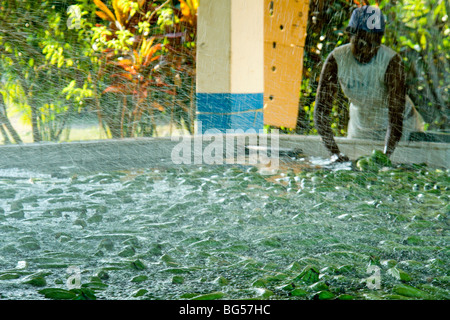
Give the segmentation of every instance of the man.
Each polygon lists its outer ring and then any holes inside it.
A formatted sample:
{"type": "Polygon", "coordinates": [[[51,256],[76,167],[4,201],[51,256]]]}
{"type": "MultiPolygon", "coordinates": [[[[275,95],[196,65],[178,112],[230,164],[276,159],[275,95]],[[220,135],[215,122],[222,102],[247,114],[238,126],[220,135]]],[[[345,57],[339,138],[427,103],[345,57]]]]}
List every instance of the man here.
{"type": "Polygon", "coordinates": [[[332,160],[338,162],[349,161],[348,157],[341,153],[334,139],[330,123],[330,115],[333,99],[340,85],[350,104],[348,130],[347,138],[353,138],[379,140],[385,140],[384,153],[390,158],[400,140],[407,140],[412,131],[422,131],[423,121],[406,95],[405,74],[401,58],[396,52],[381,44],[385,28],[385,20],[379,8],[371,6],[364,6],[353,11],[347,30],[351,36],[350,43],[334,49],[327,58],[322,70],[316,97],[314,116],[315,125],[326,147],[332,155],[332,160]]]}

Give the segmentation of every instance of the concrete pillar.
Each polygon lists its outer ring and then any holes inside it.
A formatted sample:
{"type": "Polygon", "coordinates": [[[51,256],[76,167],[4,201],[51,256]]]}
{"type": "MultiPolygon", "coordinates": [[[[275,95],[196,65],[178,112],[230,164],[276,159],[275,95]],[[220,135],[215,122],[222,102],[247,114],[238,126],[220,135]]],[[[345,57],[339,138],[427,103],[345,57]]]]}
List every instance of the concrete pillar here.
{"type": "Polygon", "coordinates": [[[198,133],[202,134],[211,129],[216,129],[220,132],[226,133],[226,129],[258,130],[263,128],[264,74],[264,0],[201,0],[198,12],[197,65],[197,115],[198,133]]]}

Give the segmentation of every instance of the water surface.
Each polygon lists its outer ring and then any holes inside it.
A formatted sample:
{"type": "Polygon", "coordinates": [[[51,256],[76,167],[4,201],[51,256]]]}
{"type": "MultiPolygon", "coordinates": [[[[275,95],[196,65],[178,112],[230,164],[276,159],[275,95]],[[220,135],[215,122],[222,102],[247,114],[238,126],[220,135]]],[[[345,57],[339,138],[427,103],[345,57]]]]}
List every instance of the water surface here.
{"type": "Polygon", "coordinates": [[[285,163],[276,175],[264,175],[256,168],[245,166],[204,166],[147,168],[139,170],[87,173],[47,174],[13,170],[0,171],[0,294],[2,299],[46,299],[43,289],[54,288],[68,290],[69,267],[78,268],[81,287],[98,299],[187,299],[195,297],[234,299],[314,299],[321,298],[390,299],[449,299],[449,173],[445,170],[421,168],[393,168],[374,173],[355,172],[349,165],[334,168],[319,158],[285,163]],[[366,279],[372,275],[368,270],[369,264],[379,267],[380,289],[369,288],[366,279]]]}

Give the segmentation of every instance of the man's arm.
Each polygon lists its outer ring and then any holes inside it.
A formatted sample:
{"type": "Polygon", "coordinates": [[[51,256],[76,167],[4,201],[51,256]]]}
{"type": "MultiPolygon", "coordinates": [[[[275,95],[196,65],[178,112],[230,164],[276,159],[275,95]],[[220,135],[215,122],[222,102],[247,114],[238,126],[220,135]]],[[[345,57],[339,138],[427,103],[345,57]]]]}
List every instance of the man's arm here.
{"type": "Polygon", "coordinates": [[[403,130],[403,116],[405,107],[406,91],[406,77],[402,61],[400,56],[396,55],[391,60],[387,68],[385,76],[385,80],[388,92],[389,114],[389,121],[385,141],[385,146],[384,153],[389,157],[391,156],[395,149],[399,140],[401,139],[403,130]]]}
{"type": "Polygon", "coordinates": [[[337,161],[347,161],[349,160],[346,156],[341,155],[338,147],[334,139],[333,133],[331,129],[331,120],[330,115],[332,108],[332,102],[339,86],[338,79],[338,67],[334,57],[331,53],[327,58],[321,72],[315,103],[314,114],[314,120],[316,128],[323,141],[325,146],[336,160],[337,161]]]}

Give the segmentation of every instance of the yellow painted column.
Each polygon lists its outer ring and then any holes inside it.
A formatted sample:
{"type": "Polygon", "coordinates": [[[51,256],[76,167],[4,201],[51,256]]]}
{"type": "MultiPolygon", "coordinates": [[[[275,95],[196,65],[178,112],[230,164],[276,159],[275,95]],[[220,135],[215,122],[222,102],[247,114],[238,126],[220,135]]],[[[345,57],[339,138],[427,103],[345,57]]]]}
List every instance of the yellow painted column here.
{"type": "Polygon", "coordinates": [[[264,101],[264,124],[272,125],[278,127],[296,128],[298,113],[299,95],[301,86],[303,63],[303,57],[306,35],[306,31],[309,7],[309,0],[264,0],[264,24],[265,30],[264,34],[265,66],[264,70],[265,78],[264,101]]]}
{"type": "Polygon", "coordinates": [[[263,129],[264,65],[264,0],[201,0],[198,12],[197,59],[197,127],[201,128],[199,133],[215,129],[223,133],[228,129],[256,130],[263,129]]]}

